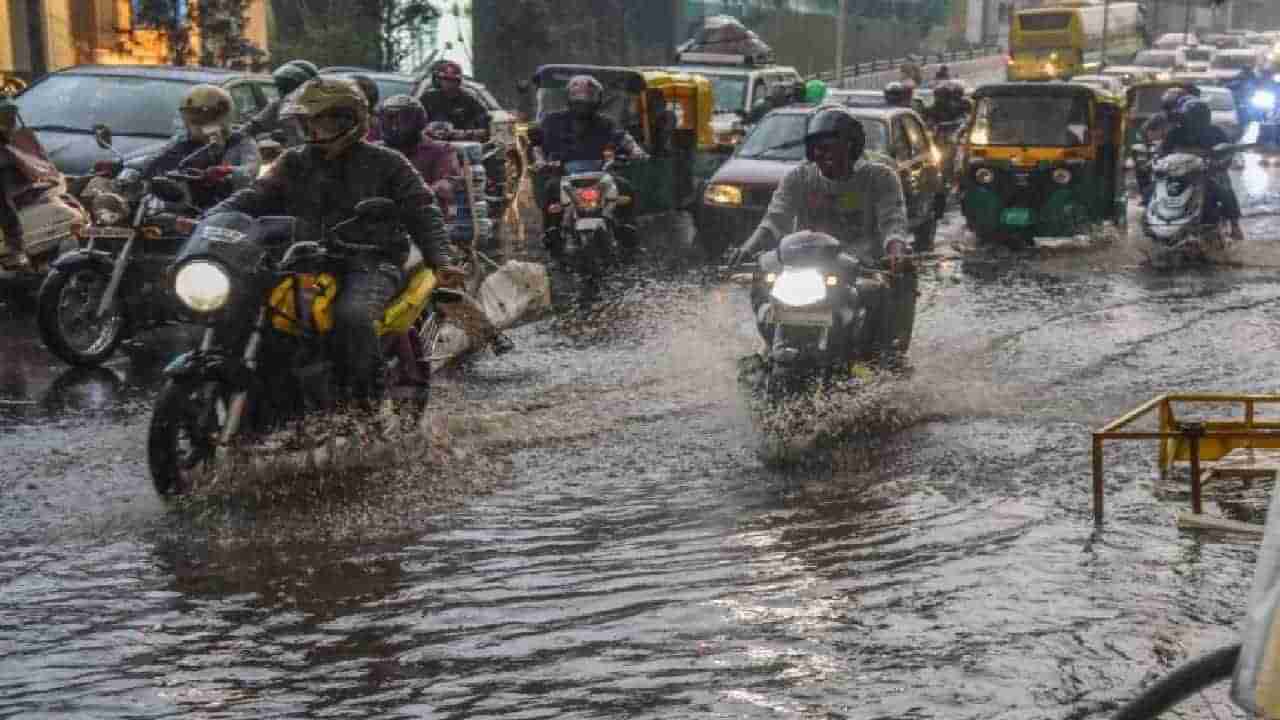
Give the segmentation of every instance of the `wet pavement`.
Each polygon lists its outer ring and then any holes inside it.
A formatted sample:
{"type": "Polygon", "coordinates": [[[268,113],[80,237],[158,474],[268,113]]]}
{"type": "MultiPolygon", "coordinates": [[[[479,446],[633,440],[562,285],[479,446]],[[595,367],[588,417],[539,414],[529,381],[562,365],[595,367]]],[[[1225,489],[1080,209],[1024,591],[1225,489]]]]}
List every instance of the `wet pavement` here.
{"type": "MultiPolygon", "coordinates": [[[[924,272],[911,376],[876,402],[910,421],[896,433],[860,435],[855,447],[827,449],[805,464],[779,463],[736,381],[736,361],[756,343],[744,291],[666,266],[611,288],[610,302],[588,319],[550,317],[515,331],[516,353],[480,359],[447,381],[435,404],[456,444],[445,468],[421,462],[392,483],[336,498],[270,505],[233,497],[167,506],[153,495],[144,464],[145,429],[164,359],[182,343],[90,373],[70,372],[42,350],[28,311],[10,301],[0,313],[0,679],[0,717],[486,717],[1103,718],[1142,683],[1185,657],[1232,641],[1256,554],[1250,542],[1179,532],[1171,518],[1186,502],[1154,496],[1154,445],[1108,449],[1108,524],[1095,533],[1089,505],[1089,431],[1160,391],[1274,391],[1274,359],[1280,347],[1280,254],[1275,251],[1280,178],[1250,159],[1240,173],[1250,239],[1231,266],[1161,274],[1141,267],[1132,241],[1015,255],[956,251],[924,272]],[[491,481],[441,507],[423,490],[447,475],[481,472],[491,481]]],[[[861,403],[833,411],[854,431],[876,421],[861,403]]],[[[962,223],[951,217],[942,241],[963,239],[962,223]]]]}

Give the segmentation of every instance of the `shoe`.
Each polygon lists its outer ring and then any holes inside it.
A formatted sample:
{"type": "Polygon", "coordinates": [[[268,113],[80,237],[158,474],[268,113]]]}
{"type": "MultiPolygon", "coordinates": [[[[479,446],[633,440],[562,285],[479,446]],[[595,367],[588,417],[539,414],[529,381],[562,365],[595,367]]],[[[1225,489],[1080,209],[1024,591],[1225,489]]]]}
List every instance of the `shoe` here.
{"type": "Polygon", "coordinates": [[[498,333],[492,341],[492,348],[495,355],[503,355],[513,350],[515,346],[513,341],[504,334],[498,333]]]}

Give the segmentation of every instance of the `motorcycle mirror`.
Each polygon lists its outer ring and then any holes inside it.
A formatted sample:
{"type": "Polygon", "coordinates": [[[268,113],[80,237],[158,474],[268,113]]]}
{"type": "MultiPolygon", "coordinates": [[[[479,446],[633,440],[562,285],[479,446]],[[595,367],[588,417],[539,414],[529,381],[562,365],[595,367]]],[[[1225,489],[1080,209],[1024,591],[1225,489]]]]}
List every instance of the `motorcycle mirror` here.
{"type": "Polygon", "coordinates": [[[179,183],[166,177],[157,177],[152,179],[150,188],[150,192],[157,197],[167,202],[182,202],[185,198],[185,194],[183,186],[179,183]]]}
{"type": "Polygon", "coordinates": [[[396,205],[394,201],[386,198],[369,198],[358,203],[355,208],[355,214],[362,219],[375,221],[389,219],[395,215],[396,205]]]}
{"type": "Polygon", "coordinates": [[[111,130],[107,125],[99,123],[93,126],[93,134],[97,144],[100,148],[107,149],[111,148],[113,139],[111,130]]]}

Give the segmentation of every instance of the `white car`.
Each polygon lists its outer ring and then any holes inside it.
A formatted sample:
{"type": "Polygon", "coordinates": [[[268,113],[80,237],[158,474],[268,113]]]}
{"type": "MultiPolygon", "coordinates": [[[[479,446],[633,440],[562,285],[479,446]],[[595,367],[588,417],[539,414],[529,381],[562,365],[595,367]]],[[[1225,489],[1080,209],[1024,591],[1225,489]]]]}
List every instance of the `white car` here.
{"type": "Polygon", "coordinates": [[[1198,36],[1194,33],[1185,34],[1181,33],[1167,33],[1160,36],[1152,45],[1153,49],[1172,50],[1185,46],[1198,45],[1199,41],[1198,36]]]}
{"type": "Polygon", "coordinates": [[[1204,72],[1208,70],[1213,58],[1218,52],[1217,48],[1210,45],[1185,46],[1181,50],[1184,59],[1183,66],[1184,72],[1204,72]]]}
{"type": "Polygon", "coordinates": [[[1240,49],[1238,50],[1223,50],[1218,52],[1210,63],[1210,72],[1214,74],[1218,82],[1222,83],[1233,79],[1247,68],[1258,69],[1262,57],[1256,49],[1240,49]]]}
{"type": "Polygon", "coordinates": [[[1125,86],[1121,78],[1115,76],[1101,75],[1078,75],[1071,78],[1070,82],[1087,85],[1094,88],[1113,95],[1123,97],[1125,90],[1125,86]]]}
{"type": "Polygon", "coordinates": [[[1209,105],[1212,116],[1212,124],[1222,129],[1232,142],[1238,141],[1243,132],[1243,128],[1233,94],[1228,88],[1209,86],[1199,86],[1201,96],[1209,105]]]}

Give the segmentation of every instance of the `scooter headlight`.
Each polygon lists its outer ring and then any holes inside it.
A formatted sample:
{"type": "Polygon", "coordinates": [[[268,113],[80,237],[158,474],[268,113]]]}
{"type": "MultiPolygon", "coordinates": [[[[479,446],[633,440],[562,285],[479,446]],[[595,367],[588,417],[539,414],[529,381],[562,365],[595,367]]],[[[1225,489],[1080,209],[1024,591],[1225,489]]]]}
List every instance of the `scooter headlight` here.
{"type": "Polygon", "coordinates": [[[813,268],[804,269],[785,269],[778,277],[773,286],[771,293],[773,298],[786,305],[795,307],[815,304],[825,299],[827,291],[826,280],[821,272],[813,268]]]}
{"type": "Polygon", "coordinates": [[[177,297],[191,310],[200,313],[209,313],[217,311],[226,305],[230,297],[231,286],[230,278],[223,268],[216,263],[205,260],[194,260],[183,265],[175,275],[174,290],[177,297]]]}
{"type": "Polygon", "coordinates": [[[1274,93],[1268,90],[1259,90],[1253,94],[1250,102],[1255,109],[1263,111],[1270,111],[1276,106],[1276,97],[1274,93]]]}
{"type": "Polygon", "coordinates": [[[977,182],[982,185],[989,185],[995,180],[995,174],[990,168],[980,168],[975,171],[974,177],[977,182]]]}
{"type": "Polygon", "coordinates": [[[1070,183],[1072,179],[1072,175],[1071,171],[1065,168],[1058,168],[1052,171],[1052,178],[1054,182],[1061,185],[1065,185],[1070,183]]]}

